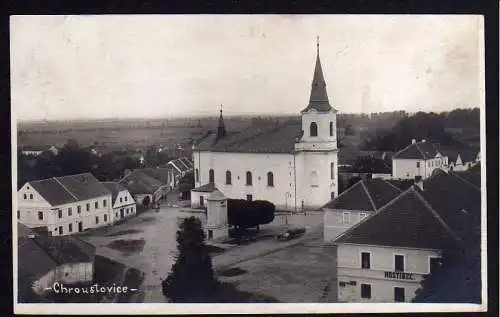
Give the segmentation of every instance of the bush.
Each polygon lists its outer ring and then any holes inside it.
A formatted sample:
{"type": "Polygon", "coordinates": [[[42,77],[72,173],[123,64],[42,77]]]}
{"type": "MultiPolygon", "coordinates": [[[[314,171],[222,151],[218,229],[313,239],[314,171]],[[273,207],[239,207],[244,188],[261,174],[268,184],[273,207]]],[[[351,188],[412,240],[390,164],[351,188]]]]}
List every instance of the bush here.
{"type": "Polygon", "coordinates": [[[275,205],[267,201],[249,201],[241,199],[228,199],[228,224],[234,226],[244,229],[260,225],[269,223],[274,220],[275,209],[275,205]]]}

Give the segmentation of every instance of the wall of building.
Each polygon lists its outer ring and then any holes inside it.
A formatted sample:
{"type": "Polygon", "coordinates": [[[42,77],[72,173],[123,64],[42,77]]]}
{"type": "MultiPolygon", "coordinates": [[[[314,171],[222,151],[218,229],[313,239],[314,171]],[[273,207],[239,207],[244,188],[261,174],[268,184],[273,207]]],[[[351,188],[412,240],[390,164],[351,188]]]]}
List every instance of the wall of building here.
{"type": "Polygon", "coordinates": [[[432,159],[427,160],[407,159],[393,159],[393,178],[398,179],[413,179],[417,176],[421,176],[425,179],[431,176],[434,170],[439,169],[446,169],[448,162],[448,157],[437,157],[432,159]],[[417,167],[417,162],[420,162],[420,167],[417,167]]]}
{"type": "Polygon", "coordinates": [[[93,282],[94,262],[80,262],[78,263],[68,263],[58,266],[56,270],[55,280],[65,284],[73,284],[81,282],[93,282]]]}
{"type": "Polygon", "coordinates": [[[191,191],[191,208],[203,208],[201,207],[207,206],[207,197],[212,193],[210,192],[201,192],[191,191]],[[201,206],[200,203],[200,197],[203,197],[204,205],[205,206],[201,206]]]}
{"type": "Polygon", "coordinates": [[[332,209],[325,209],[324,220],[324,241],[329,242],[333,241],[341,234],[353,226],[366,217],[372,215],[371,211],[346,210],[332,209]],[[349,216],[345,218],[348,222],[344,223],[344,213],[348,213],[349,216]]]}
{"type": "Polygon", "coordinates": [[[394,302],[394,287],[405,287],[405,301],[411,301],[420,285],[421,280],[424,275],[428,274],[430,269],[429,262],[429,257],[440,257],[440,252],[436,250],[413,249],[375,246],[343,244],[339,244],[337,249],[338,297],[339,301],[344,302],[394,302]],[[386,277],[385,272],[394,272],[394,254],[405,255],[405,273],[410,273],[409,278],[401,279],[386,277]],[[361,269],[361,252],[371,252],[370,269],[361,269]],[[371,299],[361,298],[361,283],[371,284],[371,299]],[[344,282],[346,286],[341,286],[344,282]]]}
{"type": "Polygon", "coordinates": [[[127,218],[136,214],[136,204],[134,199],[128,190],[124,190],[119,192],[114,202],[112,212],[111,210],[111,215],[112,223],[122,219],[121,212],[123,208],[123,218],[127,218]]]}

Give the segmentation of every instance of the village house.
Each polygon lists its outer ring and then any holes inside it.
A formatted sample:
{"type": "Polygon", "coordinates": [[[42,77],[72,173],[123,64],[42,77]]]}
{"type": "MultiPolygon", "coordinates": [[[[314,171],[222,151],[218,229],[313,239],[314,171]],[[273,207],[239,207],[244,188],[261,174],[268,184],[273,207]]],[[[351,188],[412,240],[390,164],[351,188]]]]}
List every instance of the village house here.
{"type": "Polygon", "coordinates": [[[185,176],[187,174],[193,171],[193,163],[188,159],[184,157],[182,157],[177,159],[169,161],[167,164],[168,167],[173,167],[175,171],[174,177],[173,181],[171,185],[175,188],[179,183],[181,178],[185,176]]]}
{"type": "Polygon", "coordinates": [[[400,194],[373,214],[346,231],[335,240],[337,247],[338,299],[341,302],[411,302],[425,275],[435,272],[440,263],[443,252],[462,248],[480,250],[481,191],[479,187],[454,174],[442,172],[435,174],[426,180],[418,182],[400,194]]]}
{"type": "Polygon", "coordinates": [[[441,148],[441,152],[448,157],[448,163],[447,170],[452,171],[464,171],[470,168],[474,165],[480,160],[479,155],[479,150],[475,149],[468,149],[460,148],[462,149],[450,148],[441,148]]]}
{"type": "Polygon", "coordinates": [[[17,207],[17,220],[28,227],[46,227],[52,236],[70,234],[109,224],[111,220],[110,208],[111,204],[111,192],[90,173],[83,173],[74,175],[51,178],[27,182],[18,190],[17,207]]]}
{"type": "Polygon", "coordinates": [[[217,189],[214,184],[215,183],[210,183],[203,185],[191,190],[191,208],[199,209],[203,209],[206,208],[207,197],[217,190],[217,189]]]}
{"type": "Polygon", "coordinates": [[[316,61],[308,105],[300,112],[301,120],[297,122],[293,121],[272,124],[267,127],[252,126],[240,132],[232,132],[226,131],[221,109],[218,127],[216,133],[210,133],[193,144],[193,160],[195,171],[195,192],[210,182],[228,198],[254,200],[265,200],[273,203],[279,209],[288,210],[319,209],[328,201],[337,196],[338,190],[337,174],[338,160],[336,110],[330,105],[320,59],[318,43],[316,61]]]}
{"type": "Polygon", "coordinates": [[[94,275],[94,267],[95,247],[80,239],[75,236],[60,236],[54,237],[50,236],[50,232],[40,233],[42,231],[35,231],[18,222],[17,229],[18,275],[17,273],[18,293],[18,302],[24,303],[43,302],[43,298],[48,292],[47,288],[51,288],[55,282],[63,283],[67,285],[78,283],[92,283],[94,275]]]}
{"type": "Polygon", "coordinates": [[[425,179],[431,176],[435,169],[445,169],[448,165],[448,157],[442,154],[439,150],[437,145],[427,141],[424,139],[418,142],[413,138],[412,143],[392,156],[392,177],[398,179],[414,179],[417,175],[425,179]]]}
{"type": "Polygon", "coordinates": [[[111,193],[111,222],[114,223],[120,220],[127,218],[136,214],[136,204],[133,197],[127,189],[121,184],[117,182],[102,182],[108,188],[111,193]]]}
{"type": "Polygon", "coordinates": [[[329,202],[323,207],[324,211],[324,239],[326,243],[332,241],[345,231],[366,217],[370,216],[387,203],[399,195],[403,190],[382,179],[367,179],[358,182],[346,190],[333,200],[329,202]]]}
{"type": "Polygon", "coordinates": [[[147,206],[151,204],[155,204],[165,197],[166,194],[169,190],[169,186],[158,179],[150,176],[141,169],[137,169],[124,176],[119,182],[122,185],[128,190],[137,204],[143,206],[147,206]]]}

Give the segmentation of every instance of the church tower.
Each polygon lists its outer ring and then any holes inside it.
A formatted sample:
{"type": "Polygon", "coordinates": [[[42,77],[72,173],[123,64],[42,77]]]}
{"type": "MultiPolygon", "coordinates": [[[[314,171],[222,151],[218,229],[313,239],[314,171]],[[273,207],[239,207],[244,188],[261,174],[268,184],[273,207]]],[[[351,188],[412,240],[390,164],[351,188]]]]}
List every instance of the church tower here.
{"type": "Polygon", "coordinates": [[[297,195],[298,205],[311,208],[318,208],[322,206],[338,194],[338,172],[337,174],[338,162],[337,135],[336,130],[336,111],[330,104],[328,96],[319,53],[319,39],[318,37],[317,48],[317,55],[311,88],[309,102],[306,108],[301,111],[302,131],[302,136],[295,144],[298,171],[297,180],[297,187],[298,191],[297,195]]]}

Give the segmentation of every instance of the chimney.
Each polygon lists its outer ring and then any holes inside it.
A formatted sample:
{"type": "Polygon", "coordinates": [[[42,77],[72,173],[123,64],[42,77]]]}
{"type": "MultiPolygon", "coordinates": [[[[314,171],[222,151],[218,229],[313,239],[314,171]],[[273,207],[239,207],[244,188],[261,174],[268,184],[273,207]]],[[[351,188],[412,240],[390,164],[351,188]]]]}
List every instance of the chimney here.
{"type": "Polygon", "coordinates": [[[416,140],[414,139],[412,139],[412,144],[415,144],[416,142],[416,140]]]}
{"type": "Polygon", "coordinates": [[[423,181],[421,176],[415,176],[414,182],[415,182],[414,184],[419,187],[422,191],[424,190],[423,185],[423,181]]]}

